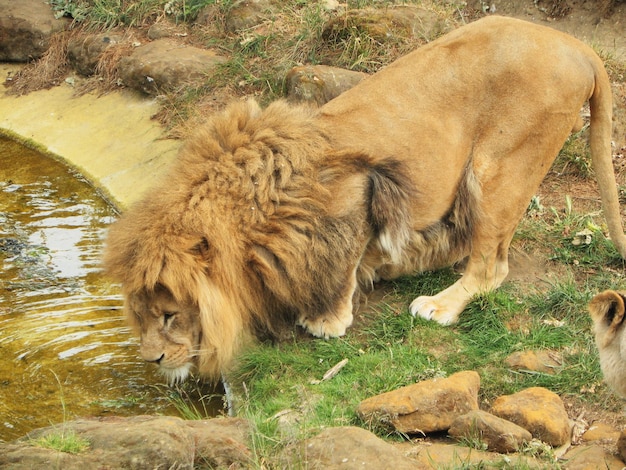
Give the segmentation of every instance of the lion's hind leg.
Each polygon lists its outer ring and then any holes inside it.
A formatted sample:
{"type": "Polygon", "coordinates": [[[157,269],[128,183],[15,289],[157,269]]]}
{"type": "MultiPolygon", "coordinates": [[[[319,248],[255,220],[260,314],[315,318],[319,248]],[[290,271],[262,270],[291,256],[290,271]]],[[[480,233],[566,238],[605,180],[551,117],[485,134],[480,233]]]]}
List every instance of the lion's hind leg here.
{"type": "Polygon", "coordinates": [[[344,335],[348,327],[351,326],[353,319],[353,297],[357,287],[356,268],[352,274],[343,294],[333,310],[325,313],[312,316],[302,313],[298,319],[297,324],[303,327],[311,334],[316,337],[327,339],[334,337],[339,337],[344,335]]]}

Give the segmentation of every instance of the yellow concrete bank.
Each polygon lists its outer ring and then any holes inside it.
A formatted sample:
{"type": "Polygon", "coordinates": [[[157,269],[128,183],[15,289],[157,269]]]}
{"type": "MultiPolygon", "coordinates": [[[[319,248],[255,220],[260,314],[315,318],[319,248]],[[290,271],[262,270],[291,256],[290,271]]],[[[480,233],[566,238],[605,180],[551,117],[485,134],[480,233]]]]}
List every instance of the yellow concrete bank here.
{"type": "MultiPolygon", "coordinates": [[[[124,207],[136,200],[145,189],[153,185],[176,154],[180,141],[165,138],[162,127],[151,118],[159,109],[155,100],[127,90],[123,90],[98,97],[95,93],[76,97],[73,89],[68,83],[51,89],[35,92],[19,97],[7,95],[5,86],[0,85],[0,130],[35,144],[40,148],[67,162],[81,173],[117,205],[124,207]]],[[[15,73],[21,66],[10,64],[0,64],[0,78],[2,83],[9,72],[15,73]]]]}

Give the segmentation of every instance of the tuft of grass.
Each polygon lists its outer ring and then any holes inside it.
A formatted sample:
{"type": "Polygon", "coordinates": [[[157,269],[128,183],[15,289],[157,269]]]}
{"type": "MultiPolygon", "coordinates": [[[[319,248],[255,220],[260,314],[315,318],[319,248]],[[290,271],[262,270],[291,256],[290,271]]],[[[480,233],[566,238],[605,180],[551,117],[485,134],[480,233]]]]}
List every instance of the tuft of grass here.
{"type": "Polygon", "coordinates": [[[90,443],[88,440],[79,435],[74,430],[62,428],[57,432],[56,430],[30,441],[31,444],[40,447],[72,454],[78,454],[84,452],[89,449],[90,443]]]}
{"type": "Polygon", "coordinates": [[[29,441],[32,445],[67,453],[76,454],[86,451],[90,446],[89,440],[77,434],[74,429],[68,428],[66,424],[68,413],[62,387],[61,381],[55,372],[51,371],[59,387],[60,399],[63,412],[63,424],[40,436],[29,441]]]}

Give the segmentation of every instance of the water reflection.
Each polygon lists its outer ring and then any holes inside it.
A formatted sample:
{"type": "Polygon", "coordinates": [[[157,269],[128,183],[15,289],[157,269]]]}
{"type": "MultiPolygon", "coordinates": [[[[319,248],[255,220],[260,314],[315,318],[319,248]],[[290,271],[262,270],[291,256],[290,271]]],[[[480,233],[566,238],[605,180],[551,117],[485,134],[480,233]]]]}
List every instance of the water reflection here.
{"type": "Polygon", "coordinates": [[[170,392],[151,368],[138,359],[137,342],[130,334],[122,317],[121,302],[117,287],[106,282],[99,272],[100,250],[105,229],[116,214],[85,181],[80,180],[62,164],[0,137],[0,306],[0,439],[9,440],[22,435],[32,429],[80,416],[92,416],[113,412],[117,414],[159,413],[175,414],[170,401],[164,397],[170,392]]]}

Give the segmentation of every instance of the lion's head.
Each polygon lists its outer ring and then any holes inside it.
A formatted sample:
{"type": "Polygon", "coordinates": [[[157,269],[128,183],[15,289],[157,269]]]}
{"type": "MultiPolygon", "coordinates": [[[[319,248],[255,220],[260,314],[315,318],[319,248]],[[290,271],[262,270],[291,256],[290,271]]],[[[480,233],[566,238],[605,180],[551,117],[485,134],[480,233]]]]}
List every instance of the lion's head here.
{"type": "Polygon", "coordinates": [[[595,296],[589,304],[589,309],[594,325],[595,338],[599,353],[602,370],[606,381],[619,395],[626,398],[626,343],[625,310],[626,292],[607,290],[595,296]]]}
{"type": "Polygon", "coordinates": [[[366,156],[334,154],[315,121],[315,111],[278,102],[262,111],[254,102],[235,103],[204,126],[183,146],[177,161],[165,179],[110,227],[105,249],[105,268],[110,276],[122,284],[128,318],[141,337],[141,354],[145,360],[157,363],[170,380],[183,380],[193,368],[206,378],[216,379],[231,366],[233,359],[247,339],[259,333],[279,336],[286,326],[300,324],[317,337],[341,336],[352,320],[353,298],[357,288],[357,268],[366,244],[378,236],[391,257],[400,252],[409,234],[406,225],[406,193],[402,173],[393,161],[376,166],[366,156]]]}

